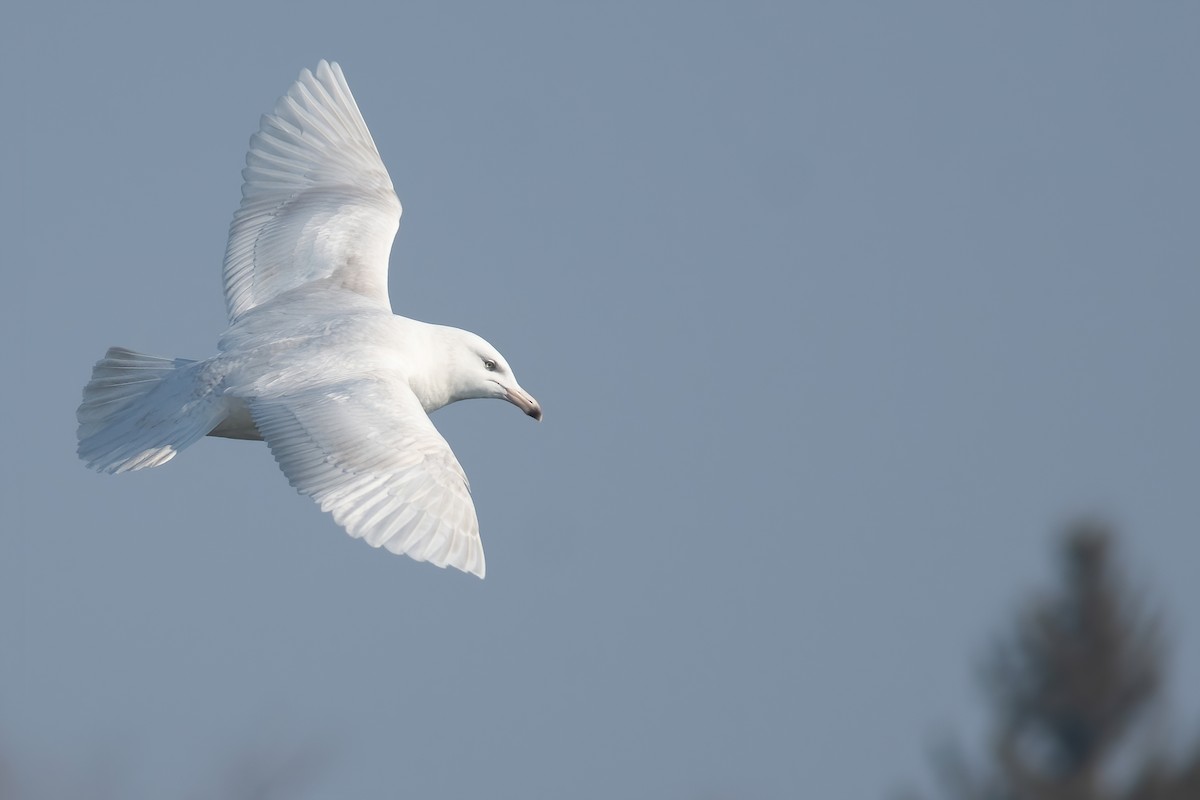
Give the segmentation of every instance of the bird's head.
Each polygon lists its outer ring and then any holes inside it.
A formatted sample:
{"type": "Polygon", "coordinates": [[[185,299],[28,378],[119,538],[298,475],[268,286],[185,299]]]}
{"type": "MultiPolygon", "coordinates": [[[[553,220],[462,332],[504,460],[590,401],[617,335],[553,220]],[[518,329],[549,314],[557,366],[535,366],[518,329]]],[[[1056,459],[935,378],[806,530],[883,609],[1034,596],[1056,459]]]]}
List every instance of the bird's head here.
{"type": "Polygon", "coordinates": [[[476,398],[495,398],[507,400],[533,419],[540,421],[543,413],[538,402],[520,386],[507,361],[493,346],[480,337],[467,331],[455,330],[454,340],[449,355],[452,367],[452,401],[476,398]]]}

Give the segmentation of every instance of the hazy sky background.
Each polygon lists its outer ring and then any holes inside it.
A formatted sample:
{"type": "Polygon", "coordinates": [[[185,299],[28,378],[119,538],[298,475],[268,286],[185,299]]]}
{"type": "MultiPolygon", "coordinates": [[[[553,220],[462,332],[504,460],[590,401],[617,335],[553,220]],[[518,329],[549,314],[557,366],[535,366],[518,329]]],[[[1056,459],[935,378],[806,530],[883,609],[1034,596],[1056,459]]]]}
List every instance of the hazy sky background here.
{"type": "Polygon", "coordinates": [[[985,719],[974,667],[1028,590],[1048,581],[1052,536],[1076,513],[1102,513],[1118,523],[1133,572],[1168,613],[1173,639],[1171,720],[1193,732],[1200,716],[1200,268],[1200,5],[1082,2],[1013,3],[239,3],[167,4],[23,3],[7,11],[0,37],[4,113],[0,205],[6,288],[0,300],[7,363],[0,555],[0,750],[32,796],[223,797],[239,760],[315,753],[314,772],[286,797],[713,798],[872,798],[927,776],[929,742],[949,730],[976,738],[985,719]],[[391,300],[401,314],[473,329],[499,346],[547,414],[538,426],[504,403],[461,403],[434,416],[472,480],[488,558],[487,581],[398,558],[351,540],[285,481],[262,445],[206,439],[163,468],[109,479],[76,461],[74,412],[92,363],[114,343],[167,356],[207,357],[225,323],[219,268],[249,135],[298,73],[323,57],[340,60],[406,209],[392,260],[391,300]]]}

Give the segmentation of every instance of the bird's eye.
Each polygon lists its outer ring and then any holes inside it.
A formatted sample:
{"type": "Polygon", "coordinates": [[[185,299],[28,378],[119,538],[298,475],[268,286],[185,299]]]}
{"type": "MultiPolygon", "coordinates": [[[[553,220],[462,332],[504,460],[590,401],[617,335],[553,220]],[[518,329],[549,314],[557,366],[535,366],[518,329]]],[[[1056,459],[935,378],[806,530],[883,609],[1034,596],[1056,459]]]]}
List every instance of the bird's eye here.
{"type": "Polygon", "coordinates": [[[496,371],[497,365],[495,361],[491,359],[484,359],[483,363],[486,370],[491,371],[496,371]]]}

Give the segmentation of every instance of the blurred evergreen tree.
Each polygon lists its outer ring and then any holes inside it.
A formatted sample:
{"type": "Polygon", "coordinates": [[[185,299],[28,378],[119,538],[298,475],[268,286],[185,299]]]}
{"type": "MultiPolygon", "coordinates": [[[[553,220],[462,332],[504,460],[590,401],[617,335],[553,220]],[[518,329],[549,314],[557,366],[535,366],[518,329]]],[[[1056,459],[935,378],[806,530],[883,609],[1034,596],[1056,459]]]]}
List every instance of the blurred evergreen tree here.
{"type": "Polygon", "coordinates": [[[1013,632],[999,642],[984,668],[984,684],[995,714],[994,734],[986,763],[972,766],[957,747],[946,747],[935,754],[935,769],[944,798],[956,800],[1200,800],[1200,741],[1184,752],[1168,743],[1139,736],[1163,684],[1164,646],[1159,615],[1147,609],[1142,598],[1126,586],[1115,564],[1113,536],[1103,525],[1081,522],[1063,538],[1061,588],[1031,603],[1019,616],[1013,632]]]}

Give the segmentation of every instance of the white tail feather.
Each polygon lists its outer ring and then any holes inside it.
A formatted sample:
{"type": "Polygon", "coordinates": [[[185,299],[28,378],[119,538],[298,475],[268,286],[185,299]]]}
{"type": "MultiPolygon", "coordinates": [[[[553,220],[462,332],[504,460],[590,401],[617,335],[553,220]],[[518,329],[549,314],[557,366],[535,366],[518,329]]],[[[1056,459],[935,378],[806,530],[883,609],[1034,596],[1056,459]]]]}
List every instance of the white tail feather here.
{"type": "Polygon", "coordinates": [[[114,347],[93,368],[92,376],[83,393],[83,401],[78,410],[78,455],[89,467],[108,474],[163,465],[177,453],[212,430],[226,416],[225,406],[203,379],[203,362],[161,358],[114,347]]]}

